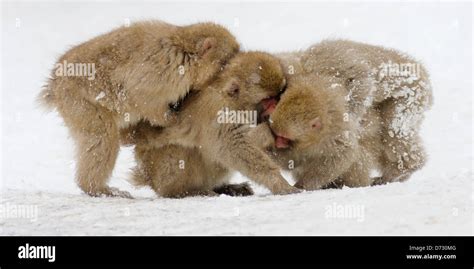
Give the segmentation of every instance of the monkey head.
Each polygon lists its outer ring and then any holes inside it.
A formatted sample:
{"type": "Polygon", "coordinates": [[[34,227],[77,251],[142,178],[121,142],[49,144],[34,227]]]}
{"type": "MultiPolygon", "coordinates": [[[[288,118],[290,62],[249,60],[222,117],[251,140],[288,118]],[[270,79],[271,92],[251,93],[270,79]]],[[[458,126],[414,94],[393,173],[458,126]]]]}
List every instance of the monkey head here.
{"type": "Polygon", "coordinates": [[[270,105],[271,111],[269,121],[270,127],[275,136],[275,147],[280,149],[291,148],[298,150],[302,150],[319,144],[322,138],[326,136],[330,131],[334,123],[342,121],[344,114],[341,109],[345,106],[341,103],[335,104],[336,101],[331,93],[333,90],[329,81],[323,78],[312,78],[310,79],[301,78],[291,80],[287,87],[286,91],[281,95],[280,100],[273,109],[270,105]]]}
{"type": "Polygon", "coordinates": [[[220,72],[222,68],[232,57],[238,53],[240,47],[234,36],[224,27],[213,23],[198,23],[187,26],[180,27],[177,35],[172,36],[172,43],[183,49],[186,53],[185,57],[189,57],[189,59],[183,59],[183,63],[190,59],[190,67],[184,66],[184,72],[192,72],[191,76],[193,79],[193,88],[200,89],[207,84],[220,72]]]}
{"type": "Polygon", "coordinates": [[[261,106],[280,95],[286,85],[286,80],[279,60],[270,54],[261,52],[244,52],[236,55],[224,69],[222,76],[222,87],[224,95],[238,104],[239,109],[255,110],[257,106],[261,106]]]}

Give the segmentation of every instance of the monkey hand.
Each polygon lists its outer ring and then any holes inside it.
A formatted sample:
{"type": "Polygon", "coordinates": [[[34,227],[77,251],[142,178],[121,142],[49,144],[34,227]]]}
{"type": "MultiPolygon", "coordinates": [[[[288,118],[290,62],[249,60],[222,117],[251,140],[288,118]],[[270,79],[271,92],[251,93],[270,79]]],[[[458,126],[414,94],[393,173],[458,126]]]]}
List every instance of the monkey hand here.
{"type": "Polygon", "coordinates": [[[130,193],[126,191],[122,191],[116,188],[112,187],[106,187],[96,191],[88,192],[89,195],[96,197],[106,196],[107,197],[119,197],[124,198],[133,199],[133,198],[130,193]]]}
{"type": "Polygon", "coordinates": [[[283,195],[300,193],[302,190],[288,184],[285,179],[285,183],[277,184],[275,184],[273,188],[271,190],[272,193],[276,195],[283,195]]]}
{"type": "Polygon", "coordinates": [[[274,142],[274,138],[270,129],[268,125],[268,123],[262,123],[251,129],[250,130],[248,134],[249,140],[250,141],[258,146],[257,147],[261,149],[266,150],[273,147],[274,142]]]}
{"type": "Polygon", "coordinates": [[[109,192],[106,194],[107,196],[118,197],[124,198],[133,199],[132,195],[129,192],[120,190],[118,188],[110,187],[108,189],[109,192]]]}
{"type": "Polygon", "coordinates": [[[132,145],[148,143],[148,138],[149,134],[153,132],[154,127],[151,126],[150,123],[144,121],[140,121],[140,122],[136,124],[120,130],[120,141],[122,145],[128,146],[132,145]]]}
{"type": "Polygon", "coordinates": [[[124,135],[121,134],[121,139],[125,141],[126,142],[130,142],[134,144],[142,144],[140,145],[150,144],[152,140],[153,141],[157,139],[154,139],[159,136],[162,132],[163,128],[161,127],[156,127],[152,126],[149,122],[145,121],[141,121],[132,128],[128,128],[132,130],[128,131],[127,130],[127,135],[124,139],[124,135]]]}

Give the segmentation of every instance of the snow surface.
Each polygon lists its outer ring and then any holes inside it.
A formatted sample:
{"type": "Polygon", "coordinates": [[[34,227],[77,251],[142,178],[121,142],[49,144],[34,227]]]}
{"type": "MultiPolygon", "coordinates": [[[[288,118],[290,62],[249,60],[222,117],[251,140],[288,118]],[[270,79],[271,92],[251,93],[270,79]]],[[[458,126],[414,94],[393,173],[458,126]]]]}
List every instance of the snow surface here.
{"type": "MultiPolygon", "coordinates": [[[[466,3],[277,3],[158,3],[154,2],[100,3],[82,2],[66,3],[50,2],[2,2],[1,28],[1,149],[0,235],[346,235],[473,235],[472,50],[472,4],[466,3]],[[178,25],[208,20],[226,25],[237,37],[246,49],[276,52],[302,49],[325,38],[346,38],[394,48],[404,51],[423,61],[431,75],[434,92],[434,104],[423,125],[423,135],[430,157],[428,164],[407,182],[375,187],[316,191],[287,196],[272,196],[266,189],[254,185],[257,194],[252,197],[238,198],[225,196],[166,199],[158,197],[149,189],[135,189],[126,181],[134,161],[130,147],[122,150],[110,184],[131,192],[136,199],[108,198],[92,198],[82,194],[74,182],[73,144],[58,114],[43,112],[34,101],[56,60],[68,48],[119,25],[144,18],[158,18],[178,25]]],[[[238,182],[247,180],[236,173],[233,181],[238,182]]]]}

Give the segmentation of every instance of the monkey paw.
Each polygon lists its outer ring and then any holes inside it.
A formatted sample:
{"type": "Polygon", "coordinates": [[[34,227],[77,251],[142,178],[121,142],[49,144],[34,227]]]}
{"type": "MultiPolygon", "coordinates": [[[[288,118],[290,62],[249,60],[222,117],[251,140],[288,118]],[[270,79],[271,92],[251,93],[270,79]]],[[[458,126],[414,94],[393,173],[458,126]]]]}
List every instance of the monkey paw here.
{"type": "Polygon", "coordinates": [[[111,187],[107,187],[103,189],[102,189],[99,191],[92,192],[88,192],[89,195],[96,197],[104,197],[102,196],[111,197],[119,197],[124,198],[133,199],[133,198],[130,193],[126,191],[122,191],[117,188],[111,187]]]}
{"type": "Polygon", "coordinates": [[[371,185],[373,186],[380,185],[384,185],[388,183],[385,178],[381,177],[376,177],[371,180],[373,180],[371,185]]]}
{"type": "Polygon", "coordinates": [[[215,192],[219,194],[223,194],[231,196],[249,196],[254,194],[254,193],[252,189],[249,185],[248,183],[242,183],[240,184],[225,184],[221,186],[214,188],[214,192],[215,192]]]}
{"type": "Polygon", "coordinates": [[[124,198],[133,199],[132,195],[129,192],[120,190],[117,188],[110,187],[108,188],[110,192],[109,191],[109,196],[115,197],[119,197],[124,198]]]}
{"type": "Polygon", "coordinates": [[[338,179],[336,180],[331,182],[327,184],[320,188],[323,189],[342,189],[344,186],[344,182],[342,180],[338,179]]]}
{"type": "Polygon", "coordinates": [[[187,191],[175,193],[168,193],[163,195],[163,197],[176,199],[188,197],[203,196],[213,197],[214,196],[218,196],[218,193],[217,193],[212,190],[189,190],[187,191]]]}
{"type": "Polygon", "coordinates": [[[272,189],[272,193],[276,195],[281,195],[294,194],[302,192],[302,190],[290,185],[287,186],[278,188],[279,189],[273,190],[272,189]]]}

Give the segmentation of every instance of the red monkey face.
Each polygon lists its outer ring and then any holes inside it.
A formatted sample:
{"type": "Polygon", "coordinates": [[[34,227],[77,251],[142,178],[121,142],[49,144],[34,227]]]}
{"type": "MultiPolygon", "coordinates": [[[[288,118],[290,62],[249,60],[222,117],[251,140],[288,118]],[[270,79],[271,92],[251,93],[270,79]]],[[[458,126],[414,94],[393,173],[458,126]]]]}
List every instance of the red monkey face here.
{"type": "Polygon", "coordinates": [[[267,109],[261,114],[270,114],[269,118],[270,126],[275,136],[275,147],[281,149],[289,148],[290,146],[294,148],[305,148],[319,143],[321,139],[321,132],[323,131],[325,123],[324,123],[327,106],[323,100],[319,100],[320,96],[315,96],[312,89],[302,85],[289,85],[287,91],[283,93],[278,104],[271,100],[266,103],[267,109]]]}

